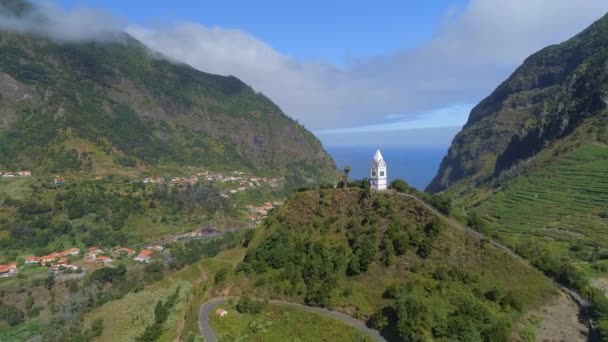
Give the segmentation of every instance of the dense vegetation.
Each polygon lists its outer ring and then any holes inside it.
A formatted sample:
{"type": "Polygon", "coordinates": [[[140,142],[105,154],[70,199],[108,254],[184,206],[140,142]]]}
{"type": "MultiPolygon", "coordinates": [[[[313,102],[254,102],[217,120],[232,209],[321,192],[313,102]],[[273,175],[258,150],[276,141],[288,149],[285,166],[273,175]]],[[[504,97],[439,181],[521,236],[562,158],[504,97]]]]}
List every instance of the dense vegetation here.
{"type": "MultiPolygon", "coordinates": [[[[220,195],[219,189],[207,184],[192,186],[146,186],[142,183],[99,181],[72,181],[68,184],[61,186],[50,185],[43,181],[30,184],[30,190],[24,198],[16,199],[0,192],[0,230],[9,233],[0,238],[0,245],[3,252],[26,250],[33,251],[39,255],[75,246],[98,246],[111,247],[136,242],[143,229],[150,228],[134,222],[152,222],[158,225],[180,224],[193,226],[211,218],[222,217],[236,217],[238,213],[232,203],[220,195]]],[[[144,236],[151,236],[155,231],[146,231],[144,236]]]]}
{"type": "MultiPolygon", "coordinates": [[[[172,259],[166,262],[159,258],[146,265],[135,265],[127,258],[119,258],[114,261],[114,266],[101,268],[87,272],[76,272],[73,278],[60,279],[40,268],[24,268],[30,276],[10,278],[0,283],[0,324],[6,323],[11,329],[0,329],[0,341],[9,336],[21,336],[26,339],[41,335],[45,341],[87,341],[104,333],[104,328],[111,319],[106,315],[98,316],[88,321],[82,318],[91,312],[146,291],[172,279],[176,273],[201,260],[216,256],[220,252],[246,244],[252,237],[245,231],[233,233],[229,233],[220,238],[182,242],[176,242],[168,247],[171,251],[172,259]],[[42,272],[30,273],[38,270],[42,272]]],[[[131,337],[144,341],[155,341],[163,333],[167,331],[168,319],[176,309],[177,303],[184,304],[191,287],[181,286],[179,281],[164,297],[153,296],[154,319],[139,332],[131,337]]]]}
{"type": "Polygon", "coordinates": [[[305,191],[294,194],[279,211],[266,220],[263,236],[256,241],[237,270],[253,280],[258,293],[300,300],[310,305],[355,308],[353,315],[368,319],[369,325],[382,331],[388,337],[411,341],[431,338],[492,341],[508,339],[515,321],[527,310],[538,305],[552,295],[551,285],[538,273],[530,270],[513,259],[462,232],[458,232],[444,226],[439,219],[418,205],[416,201],[398,194],[378,194],[355,188],[334,190],[305,191]],[[525,279],[526,285],[514,284],[512,278],[525,279]]]}

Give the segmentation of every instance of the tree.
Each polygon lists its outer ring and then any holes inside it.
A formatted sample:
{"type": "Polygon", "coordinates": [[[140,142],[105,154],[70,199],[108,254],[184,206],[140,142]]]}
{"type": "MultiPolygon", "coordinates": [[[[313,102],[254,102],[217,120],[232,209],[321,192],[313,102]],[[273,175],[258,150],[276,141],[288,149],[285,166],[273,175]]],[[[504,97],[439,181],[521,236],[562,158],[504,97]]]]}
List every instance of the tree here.
{"type": "Polygon", "coordinates": [[[103,331],[103,319],[101,318],[97,318],[99,319],[95,319],[91,324],[90,331],[90,337],[98,337],[102,335],[103,331]]]}
{"type": "Polygon", "coordinates": [[[159,324],[163,323],[167,318],[169,313],[167,307],[161,302],[163,301],[158,301],[155,308],[154,313],[155,311],[155,321],[158,325],[159,324]]]}
{"type": "Polygon", "coordinates": [[[226,266],[224,266],[217,271],[214,277],[215,284],[218,284],[222,282],[226,277],[230,271],[230,268],[226,266]]]}
{"type": "Polygon", "coordinates": [[[23,322],[25,318],[24,313],[14,306],[4,304],[0,304],[0,320],[4,321],[10,326],[14,326],[19,324],[23,322]]]}
{"type": "Polygon", "coordinates": [[[411,188],[410,186],[405,180],[401,179],[396,179],[390,184],[390,188],[398,192],[406,193],[410,192],[411,188]]]}
{"type": "Polygon", "coordinates": [[[349,174],[351,171],[351,167],[349,166],[345,166],[344,169],[344,183],[346,188],[346,184],[348,184],[348,178],[349,174]]]}

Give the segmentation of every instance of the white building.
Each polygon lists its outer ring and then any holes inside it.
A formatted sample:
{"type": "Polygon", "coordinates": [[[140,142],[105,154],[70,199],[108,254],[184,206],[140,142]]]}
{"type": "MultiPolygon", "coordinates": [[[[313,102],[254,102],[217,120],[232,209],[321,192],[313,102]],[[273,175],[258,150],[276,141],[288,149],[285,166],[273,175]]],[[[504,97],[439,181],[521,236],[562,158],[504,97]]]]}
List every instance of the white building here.
{"type": "Polygon", "coordinates": [[[387,189],[387,166],[379,149],[378,149],[375,154],[371,162],[370,169],[370,186],[372,190],[382,191],[387,189]]]}

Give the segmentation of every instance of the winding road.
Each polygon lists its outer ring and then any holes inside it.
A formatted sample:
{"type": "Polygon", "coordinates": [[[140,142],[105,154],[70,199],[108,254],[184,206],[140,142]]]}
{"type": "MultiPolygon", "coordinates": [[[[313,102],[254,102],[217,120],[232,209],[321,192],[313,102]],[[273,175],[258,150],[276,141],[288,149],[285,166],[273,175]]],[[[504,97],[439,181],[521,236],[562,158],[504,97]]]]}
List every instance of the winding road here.
{"type": "MultiPolygon", "coordinates": [[[[387,342],[385,338],[381,336],[378,331],[368,328],[364,322],[342,313],[323,308],[307,306],[300,304],[276,300],[269,300],[270,304],[290,307],[321,315],[332,318],[353,327],[361,332],[375,341],[383,342],[387,342]]],[[[199,328],[206,342],[217,342],[217,339],[209,324],[209,316],[217,306],[226,304],[232,297],[219,297],[208,301],[201,305],[199,316],[199,328]]]]}

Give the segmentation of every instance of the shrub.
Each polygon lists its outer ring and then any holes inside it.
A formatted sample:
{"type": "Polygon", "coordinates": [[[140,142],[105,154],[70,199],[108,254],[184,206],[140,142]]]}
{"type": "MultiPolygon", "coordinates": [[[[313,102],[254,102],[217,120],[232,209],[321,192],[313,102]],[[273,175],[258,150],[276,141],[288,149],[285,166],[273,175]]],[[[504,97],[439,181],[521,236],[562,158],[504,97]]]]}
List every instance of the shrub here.
{"type": "Polygon", "coordinates": [[[236,308],[238,312],[246,314],[250,314],[255,315],[261,313],[264,308],[266,303],[262,301],[251,299],[248,295],[240,298],[236,305],[236,308]]]}

